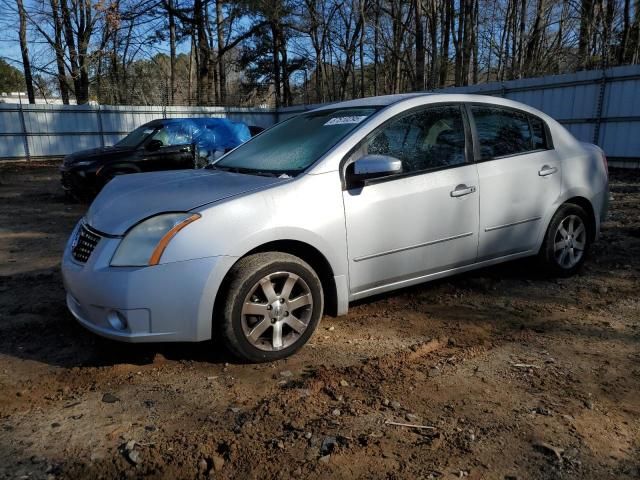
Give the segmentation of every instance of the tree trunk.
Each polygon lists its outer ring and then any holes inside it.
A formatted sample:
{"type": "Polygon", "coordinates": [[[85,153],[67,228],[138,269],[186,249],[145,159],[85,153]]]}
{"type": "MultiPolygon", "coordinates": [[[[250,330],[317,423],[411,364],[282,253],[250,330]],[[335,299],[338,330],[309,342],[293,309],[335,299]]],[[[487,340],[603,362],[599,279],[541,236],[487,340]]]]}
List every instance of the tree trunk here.
{"type": "Polygon", "coordinates": [[[611,41],[612,33],[614,28],[613,25],[615,13],[615,5],[613,0],[607,0],[606,10],[606,14],[604,20],[603,36],[602,59],[602,68],[606,68],[609,64],[611,41]]]}
{"type": "Polygon", "coordinates": [[[456,86],[461,86],[462,84],[463,73],[464,53],[463,47],[465,27],[467,4],[470,0],[460,0],[460,8],[458,18],[457,32],[455,34],[455,40],[454,44],[455,48],[455,70],[454,81],[456,86]]]}
{"type": "Polygon", "coordinates": [[[526,51],[525,60],[526,67],[525,72],[529,74],[535,73],[536,59],[538,55],[540,42],[544,35],[544,32],[542,26],[542,18],[545,6],[545,0],[538,0],[536,11],[536,15],[533,26],[530,33],[526,51]]]}
{"type": "Polygon", "coordinates": [[[169,101],[171,105],[175,105],[176,81],[176,31],[175,18],[173,12],[174,9],[173,0],[168,0],[169,9],[168,10],[169,33],[170,47],[170,78],[169,101]]]}
{"type": "Polygon", "coordinates": [[[35,97],[31,69],[27,39],[26,23],[27,21],[26,14],[22,0],[16,0],[19,16],[20,23],[19,28],[19,39],[22,57],[24,75],[28,98],[30,104],[35,104],[35,97]]]}
{"type": "Polygon", "coordinates": [[[51,0],[50,3],[52,11],[52,16],[54,27],[54,48],[56,60],[57,72],[57,78],[61,97],[63,104],[68,105],[69,103],[69,93],[65,70],[64,57],[64,48],[62,44],[62,23],[60,19],[58,0],[51,0]]]}
{"type": "Polygon", "coordinates": [[[71,74],[74,87],[74,94],[77,99],[80,88],[80,79],[78,63],[78,54],[75,45],[74,33],[72,23],[71,15],[68,7],[67,0],[60,0],[61,12],[62,20],[64,27],[65,40],[69,51],[69,61],[71,74]]]}
{"type": "Polygon", "coordinates": [[[518,51],[518,55],[517,70],[518,78],[522,78],[523,74],[524,50],[525,37],[526,21],[526,0],[521,0],[520,22],[519,25],[518,51]]]}
{"type": "Polygon", "coordinates": [[[187,98],[188,105],[193,105],[193,69],[195,61],[196,52],[195,51],[195,40],[192,32],[191,38],[191,42],[189,58],[188,71],[188,91],[187,98]]]}
{"type": "MultiPolygon", "coordinates": [[[[627,52],[629,43],[630,29],[630,0],[624,0],[623,24],[623,28],[620,49],[619,47],[618,54],[618,63],[624,63],[627,57],[627,52]]],[[[640,4],[639,4],[636,8],[640,7],[640,4]]]]}
{"type": "Polygon", "coordinates": [[[210,61],[210,51],[207,42],[205,19],[204,11],[205,5],[202,0],[194,0],[194,12],[193,21],[196,34],[196,49],[197,53],[196,62],[197,67],[196,86],[196,100],[200,106],[207,103],[208,85],[210,61]]]}
{"type": "Polygon", "coordinates": [[[425,48],[423,22],[422,0],[414,0],[415,36],[415,57],[416,71],[414,89],[416,91],[422,91],[425,87],[425,48]]]}
{"type": "Polygon", "coordinates": [[[366,29],[365,6],[365,2],[362,0],[360,0],[360,20],[362,24],[362,28],[360,34],[359,46],[360,80],[360,97],[363,98],[365,97],[365,76],[364,53],[365,29],[366,29]]]}
{"type": "Polygon", "coordinates": [[[438,48],[438,9],[436,4],[436,0],[429,0],[429,4],[427,24],[429,25],[429,33],[431,52],[431,57],[430,72],[426,82],[427,89],[431,90],[437,86],[441,60],[438,48]]]}
{"type": "Polygon", "coordinates": [[[291,102],[291,98],[290,81],[289,77],[290,75],[288,62],[287,49],[287,43],[284,34],[283,29],[279,28],[280,39],[279,43],[281,55],[282,80],[282,84],[283,100],[284,106],[290,106],[291,102]]]}
{"type": "Polygon", "coordinates": [[[226,105],[227,90],[226,85],[226,73],[224,57],[224,27],[223,23],[224,19],[222,7],[223,5],[223,0],[216,0],[216,24],[217,38],[218,52],[217,56],[218,64],[219,100],[222,105],[226,105]]]}
{"type": "Polygon", "coordinates": [[[399,93],[401,89],[401,52],[403,28],[402,21],[402,6],[400,2],[392,2],[392,33],[393,31],[392,44],[393,72],[392,89],[392,93],[399,93]]]}
{"type": "Polygon", "coordinates": [[[591,38],[591,34],[593,22],[593,12],[594,0],[581,0],[580,17],[580,26],[578,46],[578,66],[583,69],[586,68],[589,62],[589,45],[591,38]]]}
{"type": "Polygon", "coordinates": [[[453,23],[453,2],[445,0],[445,7],[441,9],[442,15],[441,26],[442,30],[441,35],[442,40],[440,67],[440,73],[439,86],[444,87],[447,81],[449,68],[449,51],[451,31],[453,23]]]}
{"type": "Polygon", "coordinates": [[[280,60],[279,31],[279,24],[275,21],[271,21],[272,47],[273,77],[275,101],[275,108],[280,108],[281,104],[281,71],[280,60]]]}
{"type": "Polygon", "coordinates": [[[479,44],[478,40],[479,26],[479,0],[475,0],[473,8],[473,25],[471,38],[472,46],[472,58],[470,59],[471,63],[472,73],[472,83],[477,85],[479,78],[479,44]]]}
{"type": "Polygon", "coordinates": [[[473,12],[475,0],[465,0],[464,11],[463,39],[461,65],[462,63],[461,82],[462,85],[468,85],[470,77],[470,70],[472,59],[473,44],[474,16],[473,12]]]}
{"type": "Polygon", "coordinates": [[[379,39],[380,17],[380,0],[376,0],[374,40],[374,69],[373,73],[374,91],[374,96],[378,96],[378,74],[379,52],[379,39]]]}
{"type": "Polygon", "coordinates": [[[79,17],[77,24],[78,50],[79,74],[79,87],[76,93],[76,99],[78,104],[84,104],[88,103],[90,98],[89,93],[90,80],[89,79],[89,59],[88,51],[92,30],[92,7],[91,0],[84,0],[78,3],[79,17]]]}

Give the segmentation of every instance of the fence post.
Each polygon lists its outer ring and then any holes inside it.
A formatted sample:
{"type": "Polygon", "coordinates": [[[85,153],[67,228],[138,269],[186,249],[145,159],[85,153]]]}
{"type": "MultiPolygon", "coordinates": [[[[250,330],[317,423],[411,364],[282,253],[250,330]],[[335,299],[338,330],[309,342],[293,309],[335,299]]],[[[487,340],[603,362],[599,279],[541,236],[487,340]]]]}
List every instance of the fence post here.
{"type": "Polygon", "coordinates": [[[163,119],[167,119],[167,114],[168,94],[168,87],[166,81],[166,79],[164,79],[163,84],[163,94],[162,111],[163,119]]]}
{"type": "Polygon", "coordinates": [[[595,123],[593,137],[593,143],[599,146],[600,131],[602,119],[603,108],[604,98],[606,87],[607,79],[606,74],[606,70],[602,69],[602,76],[600,81],[599,92],[597,97],[596,112],[595,123]]]}
{"type": "Polygon", "coordinates": [[[104,131],[103,126],[101,111],[101,105],[98,105],[96,110],[98,123],[99,133],[100,137],[101,147],[105,147],[104,131]]]}
{"type": "Polygon", "coordinates": [[[29,145],[28,136],[28,131],[27,131],[22,102],[22,98],[20,93],[18,94],[19,100],[19,114],[21,125],[23,136],[24,149],[27,161],[31,161],[29,145]]]}

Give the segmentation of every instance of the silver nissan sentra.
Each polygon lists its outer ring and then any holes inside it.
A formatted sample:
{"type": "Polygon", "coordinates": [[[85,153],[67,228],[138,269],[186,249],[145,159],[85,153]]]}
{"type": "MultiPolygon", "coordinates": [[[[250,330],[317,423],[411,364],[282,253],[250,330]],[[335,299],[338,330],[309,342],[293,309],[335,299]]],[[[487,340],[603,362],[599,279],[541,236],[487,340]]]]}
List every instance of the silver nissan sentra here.
{"type": "Polygon", "coordinates": [[[445,94],[409,94],[362,99],[324,106],[278,124],[222,157],[207,169],[118,176],[105,187],[75,228],[65,249],[62,267],[68,307],[82,325],[101,336],[130,342],[203,341],[219,335],[234,354],[247,361],[267,361],[287,357],[305,344],[324,314],[345,315],[350,301],[496,263],[534,255],[556,275],[569,275],[580,269],[589,245],[596,239],[607,210],[608,176],[605,156],[598,147],[578,142],[565,128],[544,113],[517,102],[485,96],[445,94]]]}

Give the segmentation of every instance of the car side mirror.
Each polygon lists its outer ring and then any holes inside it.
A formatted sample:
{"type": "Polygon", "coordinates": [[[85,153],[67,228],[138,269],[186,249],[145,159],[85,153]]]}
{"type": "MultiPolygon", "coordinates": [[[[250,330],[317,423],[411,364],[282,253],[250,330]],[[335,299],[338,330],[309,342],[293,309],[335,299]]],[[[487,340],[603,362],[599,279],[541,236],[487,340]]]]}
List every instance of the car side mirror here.
{"type": "Polygon", "coordinates": [[[155,139],[153,139],[146,144],[145,148],[147,151],[151,151],[151,152],[159,150],[163,145],[163,142],[159,140],[155,139]]]}
{"type": "Polygon", "coordinates": [[[401,160],[391,156],[375,154],[368,154],[355,161],[347,167],[347,182],[350,187],[362,187],[368,180],[402,173],[402,162],[401,160]]]}

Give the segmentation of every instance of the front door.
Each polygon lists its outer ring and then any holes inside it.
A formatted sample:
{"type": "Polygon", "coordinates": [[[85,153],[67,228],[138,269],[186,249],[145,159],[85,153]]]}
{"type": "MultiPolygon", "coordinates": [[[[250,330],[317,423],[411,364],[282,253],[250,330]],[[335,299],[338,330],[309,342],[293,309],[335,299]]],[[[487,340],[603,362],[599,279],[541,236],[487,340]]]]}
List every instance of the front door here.
{"type": "Polygon", "coordinates": [[[191,127],[189,123],[177,123],[169,123],[155,133],[147,143],[154,142],[162,142],[160,147],[151,151],[145,149],[143,154],[142,169],[146,171],[183,169],[194,168],[195,163],[192,142],[191,127]]]}
{"type": "Polygon", "coordinates": [[[353,296],[363,296],[390,286],[399,286],[429,274],[473,263],[477,256],[479,213],[478,179],[476,165],[469,162],[468,130],[462,106],[456,104],[425,107],[396,117],[372,132],[352,153],[346,165],[367,154],[381,154],[401,159],[404,171],[394,176],[374,180],[359,188],[347,188],[343,193],[348,241],[350,291],[353,296]]]}

